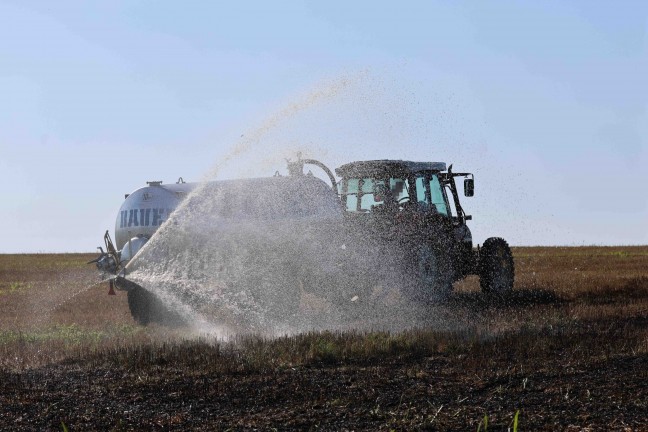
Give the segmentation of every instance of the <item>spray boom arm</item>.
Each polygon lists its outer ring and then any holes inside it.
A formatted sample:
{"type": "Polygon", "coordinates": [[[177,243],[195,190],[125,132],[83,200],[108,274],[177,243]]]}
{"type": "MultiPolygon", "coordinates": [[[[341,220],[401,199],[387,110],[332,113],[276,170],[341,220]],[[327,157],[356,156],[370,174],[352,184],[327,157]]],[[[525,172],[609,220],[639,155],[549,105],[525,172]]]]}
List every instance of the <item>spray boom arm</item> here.
{"type": "Polygon", "coordinates": [[[119,254],[115,247],[109,234],[108,229],[104,236],[104,240],[106,251],[99,247],[100,255],[95,259],[87,263],[96,263],[97,268],[102,271],[116,274],[120,266],[120,259],[119,254]]]}

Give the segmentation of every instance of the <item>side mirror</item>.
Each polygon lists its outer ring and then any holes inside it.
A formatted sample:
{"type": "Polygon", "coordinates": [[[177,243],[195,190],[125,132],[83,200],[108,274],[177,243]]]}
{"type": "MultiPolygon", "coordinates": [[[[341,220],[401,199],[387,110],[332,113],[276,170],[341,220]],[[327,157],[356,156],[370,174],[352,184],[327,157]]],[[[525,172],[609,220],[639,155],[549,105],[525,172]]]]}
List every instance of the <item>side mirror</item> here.
{"type": "Polygon", "coordinates": [[[464,194],[466,197],[470,197],[474,196],[474,179],[472,178],[465,178],[464,181],[464,194]]]}

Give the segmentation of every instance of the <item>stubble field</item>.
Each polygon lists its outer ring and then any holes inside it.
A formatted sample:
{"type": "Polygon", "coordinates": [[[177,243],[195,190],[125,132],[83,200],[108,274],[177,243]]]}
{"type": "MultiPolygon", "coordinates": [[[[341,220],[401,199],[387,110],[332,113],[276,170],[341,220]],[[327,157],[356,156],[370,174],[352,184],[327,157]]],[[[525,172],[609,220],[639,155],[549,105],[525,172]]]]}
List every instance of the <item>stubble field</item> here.
{"type": "Polygon", "coordinates": [[[450,329],[425,321],[406,332],[321,332],[271,339],[249,336],[219,342],[174,329],[136,326],[129,314],[124,293],[109,297],[107,283],[91,285],[99,280],[93,267],[85,264],[93,254],[0,255],[0,430],[97,430],[478,430],[488,418],[488,430],[511,430],[517,412],[518,430],[648,430],[648,247],[581,247],[577,248],[514,248],[517,277],[514,293],[496,301],[480,294],[475,277],[458,283],[449,301],[430,309],[430,314],[450,315],[457,324],[450,329]]]}

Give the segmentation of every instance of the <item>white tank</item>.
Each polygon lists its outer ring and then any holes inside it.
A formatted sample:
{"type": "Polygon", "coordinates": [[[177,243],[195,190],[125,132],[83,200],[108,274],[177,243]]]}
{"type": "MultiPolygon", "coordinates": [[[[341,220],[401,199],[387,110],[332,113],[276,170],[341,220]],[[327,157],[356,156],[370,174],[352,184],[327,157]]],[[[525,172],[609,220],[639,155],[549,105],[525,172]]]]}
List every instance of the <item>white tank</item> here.
{"type": "MultiPolygon", "coordinates": [[[[248,219],[279,220],[285,219],[290,220],[300,219],[319,220],[342,219],[343,213],[337,194],[330,186],[314,176],[304,175],[300,176],[274,177],[238,180],[226,180],[207,183],[206,193],[218,194],[223,205],[219,210],[220,216],[234,220],[248,219]]],[[[115,245],[118,250],[122,250],[122,261],[128,261],[145,242],[137,239],[149,239],[183,200],[197,187],[198,183],[161,184],[161,182],[148,182],[149,186],[141,188],[128,195],[118,212],[115,229],[115,245]]]]}
{"type": "Polygon", "coordinates": [[[121,251],[129,240],[135,238],[150,238],[190,191],[196,187],[196,183],[185,183],[164,185],[159,182],[148,182],[149,186],[138,189],[127,196],[118,213],[115,228],[115,247],[121,251]]]}

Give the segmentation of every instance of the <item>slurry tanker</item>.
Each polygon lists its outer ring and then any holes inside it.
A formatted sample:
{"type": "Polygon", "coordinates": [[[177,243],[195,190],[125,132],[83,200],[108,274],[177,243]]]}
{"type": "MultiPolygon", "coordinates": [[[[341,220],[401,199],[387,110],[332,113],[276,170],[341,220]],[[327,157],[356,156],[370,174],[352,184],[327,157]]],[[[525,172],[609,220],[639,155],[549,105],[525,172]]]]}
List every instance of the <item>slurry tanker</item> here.
{"type": "MultiPolygon", "coordinates": [[[[320,161],[298,157],[297,161],[288,161],[288,174],[262,178],[216,181],[204,183],[186,183],[180,178],[176,184],[164,184],[160,181],[149,181],[147,185],[127,195],[117,215],[113,242],[107,230],[104,237],[105,250],[100,247],[100,256],[94,261],[99,270],[110,277],[110,288],[127,291],[130,310],[135,320],[141,324],[164,320],[164,315],[172,314],[150,290],[146,290],[128,278],[128,264],[157,234],[158,229],[166,223],[173,223],[174,212],[190,195],[192,199],[218,195],[218,211],[224,219],[237,223],[254,217],[257,225],[287,223],[297,236],[301,226],[319,227],[327,233],[323,238],[341,244],[325,254],[325,259],[336,264],[341,272],[353,273],[359,265],[346,262],[351,249],[358,255],[389,256],[388,262],[378,257],[373,265],[395,267],[413,283],[403,283],[404,294],[412,301],[427,303],[442,299],[451,292],[453,283],[469,275],[479,275],[481,291],[491,295],[502,295],[513,289],[514,265],[511,251],[504,238],[490,237],[480,247],[474,248],[471,232],[466,223],[473,218],[466,214],[461,204],[455,178],[463,178],[464,196],[471,197],[474,193],[474,176],[470,173],[456,173],[443,162],[418,162],[399,160],[375,160],[347,163],[332,171],[320,161]],[[316,166],[326,174],[330,184],[304,170],[306,165],[316,166]],[[194,198],[191,193],[201,188],[200,192],[194,198]]],[[[309,275],[307,268],[296,283],[304,290],[326,297],[330,292],[317,292],[324,285],[309,275]]],[[[358,280],[371,272],[361,271],[354,277],[358,280]]],[[[346,293],[336,293],[343,298],[346,293]]]]}

